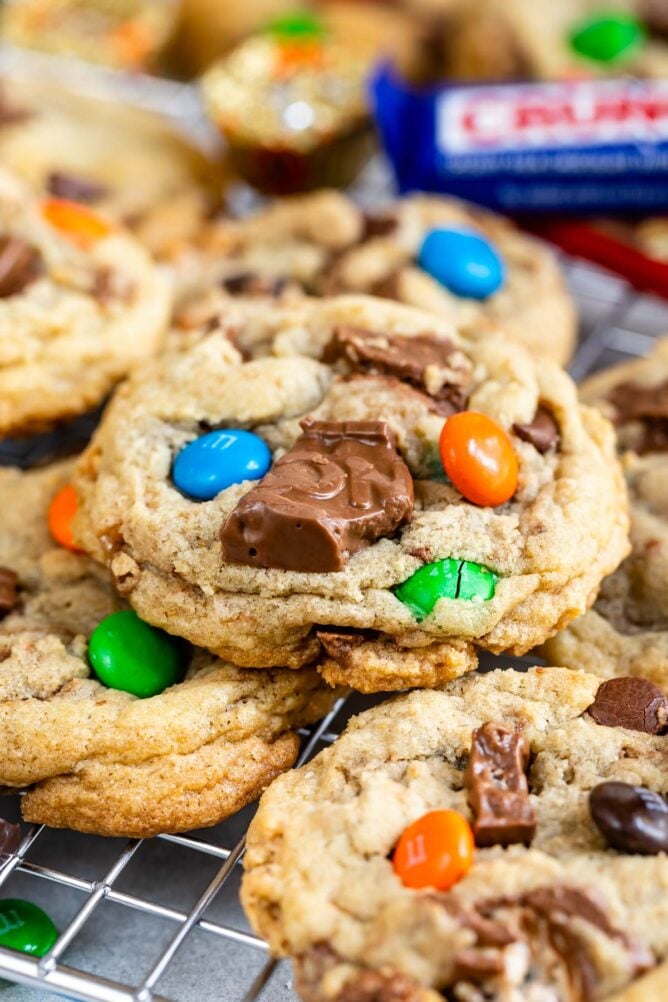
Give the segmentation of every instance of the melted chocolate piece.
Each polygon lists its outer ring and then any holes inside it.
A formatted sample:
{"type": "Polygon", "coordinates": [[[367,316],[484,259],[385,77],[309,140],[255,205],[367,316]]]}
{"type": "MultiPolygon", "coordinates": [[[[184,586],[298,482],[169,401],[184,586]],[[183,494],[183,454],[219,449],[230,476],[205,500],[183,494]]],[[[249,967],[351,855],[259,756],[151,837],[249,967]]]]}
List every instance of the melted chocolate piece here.
{"type": "Polygon", "coordinates": [[[43,259],[39,250],[21,237],[10,235],[2,235],[0,239],[0,298],[6,298],[18,294],[39,277],[43,269],[43,259]]]}
{"type": "Polygon", "coordinates": [[[323,361],[330,363],[342,358],[356,371],[368,374],[392,376],[408,383],[449,408],[449,414],[465,408],[467,396],[466,391],[472,367],[465,355],[447,338],[427,333],[410,337],[377,333],[351,326],[340,326],[335,331],[323,355],[323,361]]]}
{"type": "Polygon", "coordinates": [[[394,436],[386,424],[378,421],[322,422],[305,419],[302,423],[303,433],[288,453],[276,462],[268,474],[239,503],[221,529],[224,559],[253,566],[319,573],[342,570],[349,556],[392,532],[411,518],[413,509],[413,484],[410,472],[397,451],[394,436]]]}
{"type": "MultiPolygon", "coordinates": [[[[328,1002],[423,1002],[425,992],[423,987],[408,976],[398,971],[386,970],[382,972],[370,970],[361,970],[351,975],[334,995],[328,994],[328,1002]]],[[[329,969],[342,963],[342,958],[331,949],[323,944],[318,944],[299,957],[295,965],[296,989],[300,998],[314,999],[323,997],[323,983],[329,969]]]]}
{"type": "Polygon", "coordinates": [[[230,295],[265,296],[272,296],[277,297],[290,285],[290,280],[284,277],[268,278],[251,272],[247,272],[222,279],[221,285],[230,295]]]}
{"type": "Polygon", "coordinates": [[[16,606],[17,598],[17,574],[12,570],[6,567],[0,566],[0,616],[9,612],[16,606]]]}
{"type": "Polygon", "coordinates": [[[665,40],[668,39],[668,5],[665,0],[641,0],[638,15],[651,35],[657,38],[665,40]]]}
{"type": "Polygon", "coordinates": [[[107,187],[90,179],[79,177],[65,172],[55,171],[48,175],[46,186],[49,193],[56,197],[86,204],[93,204],[103,199],[108,193],[107,187]]]}
{"type": "Polygon", "coordinates": [[[651,734],[662,734],[668,730],[668,699],[660,688],[649,680],[632,676],[609,679],[603,682],[598,690],[594,701],[586,711],[599,725],[611,727],[622,727],[651,734]]]}
{"type": "Polygon", "coordinates": [[[361,242],[365,242],[370,239],[381,237],[388,236],[395,232],[399,224],[397,216],[389,211],[385,213],[369,213],[364,215],[364,227],[361,242]]]}
{"type": "Polygon", "coordinates": [[[337,661],[345,664],[349,659],[353,651],[366,641],[368,632],[333,628],[327,629],[317,629],[316,634],[328,656],[337,661]]]}
{"type": "Polygon", "coordinates": [[[16,853],[20,845],[21,839],[21,830],[19,825],[8,822],[0,818],[0,858],[9,854],[16,853]]]}
{"type": "Polygon", "coordinates": [[[539,407],[531,422],[527,424],[513,424],[513,431],[520,439],[534,446],[539,453],[543,454],[558,446],[560,439],[558,425],[552,414],[545,408],[539,407]]]}
{"type": "Polygon", "coordinates": [[[589,806],[592,820],[610,846],[622,852],[652,855],[668,851],[668,803],[661,795],[649,789],[621,782],[610,781],[599,784],[589,793],[589,806]]]}
{"type": "Polygon", "coordinates": [[[479,909],[484,914],[508,907],[520,907],[523,911],[523,925],[529,939],[540,942],[547,938],[555,952],[567,966],[574,998],[589,1001],[596,998],[599,978],[596,965],[572,921],[575,917],[589,923],[628,952],[636,975],[654,966],[654,958],[651,952],[628,935],[611,924],[605,912],[587,892],[577,887],[559,885],[541,887],[517,896],[494,899],[482,903],[479,909]]]}
{"type": "Polygon", "coordinates": [[[535,833],[536,825],[535,813],[529,799],[528,782],[524,771],[528,763],[530,748],[525,736],[493,722],[487,722],[473,732],[472,745],[464,781],[468,791],[468,799],[475,816],[473,830],[477,846],[506,845],[520,842],[529,845],[535,833]]]}
{"type": "Polygon", "coordinates": [[[635,448],[639,454],[668,451],[668,380],[653,386],[644,386],[632,383],[622,383],[613,388],[607,397],[615,409],[614,423],[619,426],[631,422],[638,422],[642,425],[643,433],[635,448]]]}

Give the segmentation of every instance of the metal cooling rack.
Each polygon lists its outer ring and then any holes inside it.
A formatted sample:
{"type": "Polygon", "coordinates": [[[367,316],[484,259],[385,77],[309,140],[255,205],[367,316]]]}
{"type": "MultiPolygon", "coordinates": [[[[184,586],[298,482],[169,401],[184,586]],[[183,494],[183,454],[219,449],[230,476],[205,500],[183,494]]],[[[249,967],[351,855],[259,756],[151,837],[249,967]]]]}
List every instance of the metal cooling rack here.
{"type": "MultiPolygon", "coordinates": [[[[6,986],[2,996],[15,1002],[41,1002],[60,995],[99,1002],[255,1002],[295,1002],[288,964],[271,962],[264,942],[251,933],[239,905],[238,892],[245,833],[253,811],[249,808],[215,828],[183,836],[164,836],[147,841],[103,839],[35,826],[25,830],[19,851],[0,864],[0,897],[24,897],[44,907],[62,932],[50,952],[39,960],[0,948],[0,975],[15,984],[6,986]]],[[[571,369],[576,379],[629,357],[647,353],[658,335],[668,332],[668,302],[636,294],[625,282],[583,262],[564,259],[564,267],[580,312],[581,338],[571,369]]],[[[318,726],[304,731],[300,764],[337,738],[350,715],[372,704],[372,698],[354,695],[340,701],[318,726]]],[[[0,462],[19,458],[28,466],[46,456],[48,438],[26,451],[23,442],[0,449],[0,462]]],[[[526,666],[531,659],[486,658],[483,666],[526,666]]],[[[18,819],[18,796],[0,802],[0,814],[18,819]]],[[[76,430],[81,438],[90,432],[93,423],[83,421],[76,430]]]]}

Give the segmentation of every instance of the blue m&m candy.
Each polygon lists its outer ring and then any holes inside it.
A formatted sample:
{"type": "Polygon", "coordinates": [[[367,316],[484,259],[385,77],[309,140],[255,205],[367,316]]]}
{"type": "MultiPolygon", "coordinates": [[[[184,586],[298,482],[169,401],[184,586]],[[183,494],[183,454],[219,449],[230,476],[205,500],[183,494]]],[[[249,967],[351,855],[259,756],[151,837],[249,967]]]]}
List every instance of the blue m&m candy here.
{"type": "Polygon", "coordinates": [[[251,432],[237,429],[220,429],[204,435],[188,444],[180,452],[173,463],[172,476],[175,486],[188,497],[201,501],[210,500],[227,488],[242,481],[261,479],[267,472],[271,464],[271,451],[263,440],[251,432]]]}
{"type": "Polygon", "coordinates": [[[421,268],[457,296],[481,300],[491,296],[503,286],[505,279],[505,267],[497,251],[489,241],[473,231],[453,228],[440,228],[432,230],[426,235],[418,252],[418,262],[421,268]]]}

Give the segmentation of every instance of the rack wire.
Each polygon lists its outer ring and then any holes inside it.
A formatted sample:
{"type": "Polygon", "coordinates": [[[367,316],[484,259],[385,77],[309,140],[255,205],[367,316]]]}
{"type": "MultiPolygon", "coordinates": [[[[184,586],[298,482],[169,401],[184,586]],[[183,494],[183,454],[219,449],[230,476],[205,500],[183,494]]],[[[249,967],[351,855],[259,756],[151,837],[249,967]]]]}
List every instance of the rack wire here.
{"type": "MultiPolygon", "coordinates": [[[[163,836],[149,841],[103,839],[34,826],[26,829],[18,851],[0,862],[0,897],[26,897],[43,906],[56,921],[61,934],[49,953],[40,960],[0,948],[0,976],[14,982],[9,998],[37,1002],[62,995],[93,1002],[207,1002],[214,999],[226,1002],[294,1002],[289,966],[271,961],[265,943],[250,931],[237,899],[246,828],[252,815],[252,807],[213,829],[182,836],[163,836]]],[[[668,331],[668,302],[634,293],[624,281],[583,262],[563,258],[564,269],[580,311],[581,329],[579,345],[571,369],[575,378],[649,350],[657,336],[668,331]]],[[[300,764],[337,738],[349,717],[375,700],[357,695],[340,700],[317,726],[304,730],[300,764]]],[[[46,456],[50,439],[35,440],[30,451],[21,443],[1,443],[0,461],[30,465],[46,456]]],[[[528,664],[530,659],[487,657],[483,667],[528,664]]],[[[0,814],[18,817],[18,797],[0,801],[0,814]]],[[[81,422],[76,430],[81,439],[91,432],[92,421],[81,422]]]]}

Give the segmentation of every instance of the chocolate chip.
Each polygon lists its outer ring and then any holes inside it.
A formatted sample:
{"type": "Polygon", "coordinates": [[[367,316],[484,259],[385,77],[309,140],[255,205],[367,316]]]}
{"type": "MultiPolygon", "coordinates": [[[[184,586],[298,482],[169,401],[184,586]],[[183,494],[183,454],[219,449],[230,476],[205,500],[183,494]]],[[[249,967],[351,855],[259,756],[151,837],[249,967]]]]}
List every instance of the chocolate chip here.
{"type": "Polygon", "coordinates": [[[557,423],[552,414],[543,407],[539,407],[532,420],[529,424],[513,424],[513,430],[520,439],[534,446],[539,453],[544,454],[558,445],[560,436],[557,423]]]}
{"type": "Polygon", "coordinates": [[[593,788],[589,796],[589,806],[592,820],[610,846],[620,851],[650,855],[668,851],[668,805],[663,796],[649,789],[621,782],[604,782],[593,788]]]}
{"type": "Polygon", "coordinates": [[[386,424],[378,421],[320,422],[307,419],[302,422],[304,432],[291,449],[274,466],[258,485],[243,497],[222,528],[221,537],[225,559],[252,566],[319,573],[342,570],[348,557],[383,536],[387,536],[411,517],[413,509],[413,484],[410,472],[397,451],[394,436],[386,424]]]}
{"type": "Polygon", "coordinates": [[[609,392],[608,399],[615,409],[614,421],[617,426],[636,421],[642,425],[642,436],[635,445],[635,449],[639,454],[668,451],[668,379],[653,386],[647,386],[631,383],[620,383],[609,392]]]}
{"type": "Polygon", "coordinates": [[[287,278],[281,277],[270,278],[261,276],[251,272],[247,272],[225,278],[221,282],[222,287],[231,295],[264,296],[271,296],[278,297],[288,286],[291,282],[287,278]]]}
{"type": "Polygon", "coordinates": [[[398,227],[399,223],[397,216],[389,212],[384,213],[370,213],[364,215],[364,225],[362,237],[362,242],[378,237],[382,237],[390,235],[395,232],[398,227]]]}
{"type": "Polygon", "coordinates": [[[429,333],[416,335],[412,337],[379,333],[348,325],[342,325],[336,329],[323,354],[323,361],[330,363],[343,358],[355,372],[395,377],[417,388],[440,403],[447,403],[451,413],[464,408],[466,400],[466,390],[471,374],[471,363],[449,338],[429,333]]]}
{"type": "Polygon", "coordinates": [[[630,676],[606,680],[600,685],[593,703],[588,707],[587,712],[599,725],[612,727],[622,727],[651,734],[665,733],[668,728],[668,698],[658,686],[646,679],[630,676]]]}
{"type": "Polygon", "coordinates": [[[477,846],[506,845],[517,843],[530,844],[536,829],[535,813],[529,799],[527,778],[524,771],[528,762],[530,750],[529,743],[524,735],[492,722],[487,722],[473,732],[472,744],[464,782],[468,790],[470,806],[475,816],[473,830],[477,846]]]}
{"type": "Polygon", "coordinates": [[[56,197],[86,204],[93,204],[103,199],[108,193],[108,188],[100,183],[64,172],[57,171],[49,174],[46,184],[48,192],[56,197]]]}
{"type": "Polygon", "coordinates": [[[18,850],[21,840],[21,830],[19,825],[8,822],[0,818],[0,857],[14,853],[18,850]]]}
{"type": "Polygon", "coordinates": [[[93,277],[92,294],[102,306],[109,306],[115,302],[128,303],[132,301],[136,291],[135,283],[125,275],[121,275],[116,269],[108,266],[102,266],[96,269],[93,277]]]}
{"type": "Polygon", "coordinates": [[[10,611],[15,607],[17,599],[17,574],[12,570],[6,567],[0,566],[0,616],[10,611]]]}
{"type": "Polygon", "coordinates": [[[18,294],[39,277],[43,269],[43,260],[39,250],[21,237],[10,235],[2,235],[0,239],[0,298],[6,298],[18,294]]]}
{"type": "Polygon", "coordinates": [[[650,34],[660,39],[668,39],[668,6],[665,0],[640,0],[638,15],[645,25],[650,34]]]}

